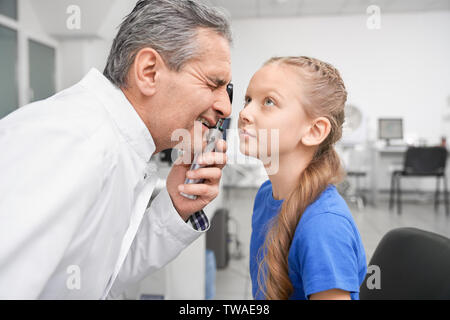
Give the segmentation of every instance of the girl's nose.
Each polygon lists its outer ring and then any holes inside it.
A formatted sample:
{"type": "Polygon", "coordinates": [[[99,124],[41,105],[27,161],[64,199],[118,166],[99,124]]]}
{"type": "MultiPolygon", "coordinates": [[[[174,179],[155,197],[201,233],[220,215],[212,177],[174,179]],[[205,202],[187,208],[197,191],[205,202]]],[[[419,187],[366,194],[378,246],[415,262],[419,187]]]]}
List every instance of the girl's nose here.
{"type": "Polygon", "coordinates": [[[252,123],[253,121],[253,116],[251,111],[250,104],[247,104],[239,113],[239,120],[245,123],[252,123]]]}

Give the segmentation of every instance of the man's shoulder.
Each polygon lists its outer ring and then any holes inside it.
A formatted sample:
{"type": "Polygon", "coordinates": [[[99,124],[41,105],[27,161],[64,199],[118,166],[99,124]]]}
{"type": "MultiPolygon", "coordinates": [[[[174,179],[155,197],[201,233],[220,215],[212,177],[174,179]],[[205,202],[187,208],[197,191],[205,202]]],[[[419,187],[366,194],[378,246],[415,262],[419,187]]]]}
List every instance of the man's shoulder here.
{"type": "Polygon", "coordinates": [[[30,134],[51,136],[51,134],[58,135],[70,135],[77,136],[81,139],[88,139],[101,132],[105,138],[111,138],[114,134],[113,126],[109,116],[102,104],[90,92],[79,85],[75,85],[46,99],[31,103],[18,109],[0,121],[0,131],[8,132],[21,131],[29,131],[30,134]]]}
{"type": "Polygon", "coordinates": [[[67,125],[68,130],[74,130],[88,136],[92,135],[101,127],[105,127],[105,125],[110,123],[110,118],[105,108],[96,96],[82,86],[78,84],[74,86],[58,93],[46,100],[41,101],[42,115],[44,118],[48,113],[50,120],[61,121],[67,125]]]}

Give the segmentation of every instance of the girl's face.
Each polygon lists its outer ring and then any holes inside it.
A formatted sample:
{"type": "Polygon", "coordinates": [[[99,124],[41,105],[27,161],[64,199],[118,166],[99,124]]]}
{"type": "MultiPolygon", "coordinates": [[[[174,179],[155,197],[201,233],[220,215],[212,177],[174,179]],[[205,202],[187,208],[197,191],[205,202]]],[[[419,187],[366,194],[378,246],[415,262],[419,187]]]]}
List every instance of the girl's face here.
{"type": "Polygon", "coordinates": [[[309,120],[301,104],[303,87],[300,77],[293,67],[281,64],[272,63],[263,67],[254,74],[247,89],[244,106],[240,114],[238,123],[240,140],[240,150],[243,154],[263,160],[264,156],[272,156],[276,153],[282,155],[302,148],[301,140],[309,128],[309,120]]]}

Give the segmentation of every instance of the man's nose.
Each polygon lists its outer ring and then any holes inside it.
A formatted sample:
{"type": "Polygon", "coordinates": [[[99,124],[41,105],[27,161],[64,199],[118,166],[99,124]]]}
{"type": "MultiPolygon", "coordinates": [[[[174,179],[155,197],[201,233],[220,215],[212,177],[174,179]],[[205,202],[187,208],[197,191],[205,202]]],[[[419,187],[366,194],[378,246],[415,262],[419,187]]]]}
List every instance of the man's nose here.
{"type": "Polygon", "coordinates": [[[227,91],[228,90],[221,90],[220,95],[215,103],[214,102],[213,108],[219,115],[220,118],[228,118],[231,114],[232,111],[231,100],[227,91]]]}

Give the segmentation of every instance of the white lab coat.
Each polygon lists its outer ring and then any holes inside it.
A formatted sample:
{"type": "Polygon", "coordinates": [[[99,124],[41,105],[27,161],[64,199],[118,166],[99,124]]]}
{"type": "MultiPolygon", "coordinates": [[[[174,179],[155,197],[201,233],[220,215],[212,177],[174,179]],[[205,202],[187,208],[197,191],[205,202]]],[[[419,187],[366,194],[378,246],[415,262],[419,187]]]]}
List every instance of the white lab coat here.
{"type": "Polygon", "coordinates": [[[149,161],[156,148],[149,131],[122,92],[111,84],[99,71],[92,69],[81,82],[47,99],[21,108],[0,121],[0,299],[98,299],[119,297],[129,284],[137,281],[166,264],[203,233],[183,221],[176,211],[165,187],[146,210],[157,180],[156,169],[149,161]]]}

